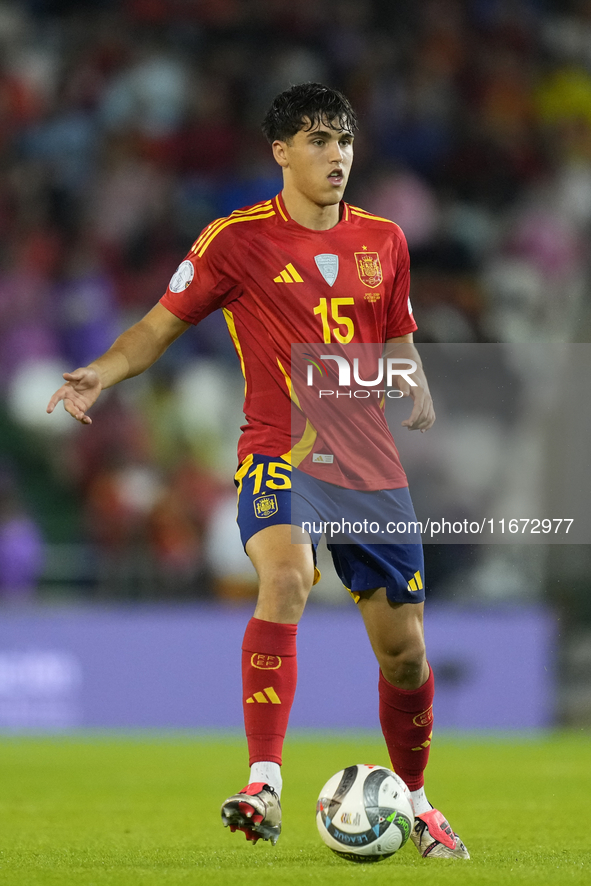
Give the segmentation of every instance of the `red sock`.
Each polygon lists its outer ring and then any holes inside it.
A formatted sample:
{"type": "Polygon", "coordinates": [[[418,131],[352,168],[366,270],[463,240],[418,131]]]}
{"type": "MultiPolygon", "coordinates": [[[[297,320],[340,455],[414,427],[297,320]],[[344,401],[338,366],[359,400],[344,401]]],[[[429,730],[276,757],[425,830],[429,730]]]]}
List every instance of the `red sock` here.
{"type": "Polygon", "coordinates": [[[426,683],[415,690],[404,690],[396,688],[386,680],[381,672],[379,680],[380,722],[394,771],[403,779],[411,791],[421,788],[424,784],[423,774],[428,762],[433,720],[432,706],[434,694],[434,681],[432,669],[426,683]]]}
{"type": "Polygon", "coordinates": [[[297,675],[296,641],[297,625],[274,623],[252,618],[247,626],[242,647],[243,708],[249,755],[249,765],[261,761],[282,762],[282,748],[296,687],[297,675]]]}

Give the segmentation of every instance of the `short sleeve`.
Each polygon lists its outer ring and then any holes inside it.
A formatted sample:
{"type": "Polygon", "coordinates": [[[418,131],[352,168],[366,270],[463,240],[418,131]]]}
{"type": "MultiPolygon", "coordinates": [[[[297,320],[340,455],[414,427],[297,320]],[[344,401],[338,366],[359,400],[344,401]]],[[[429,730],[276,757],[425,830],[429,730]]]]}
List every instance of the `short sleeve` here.
{"type": "Polygon", "coordinates": [[[407,242],[401,229],[397,228],[397,241],[394,247],[396,251],[396,262],[393,289],[388,307],[386,339],[396,338],[413,332],[418,328],[414,318],[409,294],[410,286],[410,262],[407,242]]]}
{"type": "Polygon", "coordinates": [[[228,246],[222,237],[216,237],[201,255],[196,247],[200,243],[203,233],[173,274],[166,291],[160,300],[161,304],[180,319],[193,324],[197,324],[212,312],[228,303],[236,295],[236,283],[228,273],[224,253],[228,246]]]}

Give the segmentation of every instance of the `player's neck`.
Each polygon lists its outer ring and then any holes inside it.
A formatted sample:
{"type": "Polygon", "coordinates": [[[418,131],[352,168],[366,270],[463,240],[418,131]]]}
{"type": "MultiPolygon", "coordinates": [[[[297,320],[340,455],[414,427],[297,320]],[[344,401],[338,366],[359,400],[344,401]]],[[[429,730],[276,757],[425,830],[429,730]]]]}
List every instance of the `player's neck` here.
{"type": "Polygon", "coordinates": [[[316,204],[300,192],[286,185],[282,191],[282,195],[285,206],[291,218],[299,224],[312,230],[328,230],[337,225],[340,219],[340,203],[325,206],[316,204]]]}

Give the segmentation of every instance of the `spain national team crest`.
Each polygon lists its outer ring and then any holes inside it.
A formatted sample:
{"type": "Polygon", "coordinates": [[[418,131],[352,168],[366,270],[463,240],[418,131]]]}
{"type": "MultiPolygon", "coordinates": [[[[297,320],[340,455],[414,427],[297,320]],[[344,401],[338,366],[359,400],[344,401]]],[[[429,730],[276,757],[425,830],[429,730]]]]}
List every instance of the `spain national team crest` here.
{"type": "Polygon", "coordinates": [[[382,270],[378,252],[355,252],[355,256],[358,273],[360,279],[363,284],[371,288],[375,288],[381,284],[383,280],[382,270]]]}
{"type": "Polygon", "coordinates": [[[254,499],[253,502],[256,518],[267,518],[272,516],[278,512],[278,508],[277,499],[275,494],[269,494],[260,496],[254,499]]]}

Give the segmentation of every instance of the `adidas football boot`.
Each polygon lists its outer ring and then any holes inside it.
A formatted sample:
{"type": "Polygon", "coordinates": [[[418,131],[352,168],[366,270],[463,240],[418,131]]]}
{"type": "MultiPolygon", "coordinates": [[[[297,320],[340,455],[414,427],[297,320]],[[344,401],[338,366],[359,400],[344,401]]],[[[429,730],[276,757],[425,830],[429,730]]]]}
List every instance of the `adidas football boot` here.
{"type": "Polygon", "coordinates": [[[281,831],[281,807],[278,795],[270,785],[262,783],[253,783],[248,785],[240,792],[230,797],[222,804],[221,811],[223,825],[230,828],[231,832],[240,831],[245,833],[246,839],[254,843],[260,839],[269,840],[275,846],[281,831]]]}
{"type": "Polygon", "coordinates": [[[451,827],[440,811],[432,809],[427,812],[416,816],[413,829],[410,836],[419,853],[425,858],[447,858],[470,859],[469,853],[459,836],[453,832],[451,827]]]}

